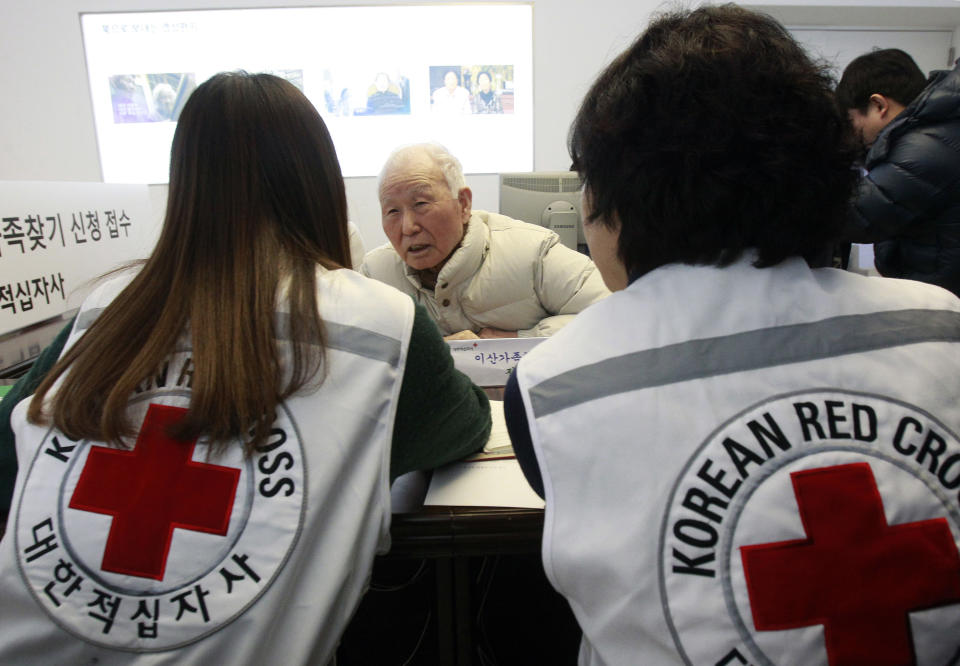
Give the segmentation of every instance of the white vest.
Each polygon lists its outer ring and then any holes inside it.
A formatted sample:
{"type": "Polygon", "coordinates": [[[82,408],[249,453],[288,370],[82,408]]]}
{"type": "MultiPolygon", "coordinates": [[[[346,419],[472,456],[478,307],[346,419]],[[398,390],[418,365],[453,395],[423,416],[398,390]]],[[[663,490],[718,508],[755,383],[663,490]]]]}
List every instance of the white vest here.
{"type": "Polygon", "coordinates": [[[960,440],[960,301],[946,291],[919,283],[864,277],[830,269],[812,271],[797,259],[757,270],[745,260],[724,269],[673,265],[658,269],[580,314],[571,325],[527,354],[517,371],[547,498],[542,560],[551,582],[568,599],[583,631],[580,664],[744,664],[945,663],[960,650],[960,440]]]}
{"type": "MultiPolygon", "coordinates": [[[[12,420],[20,466],[7,532],[0,547],[0,663],[195,664],[324,664],[329,659],[368,582],[373,556],[389,548],[389,462],[394,419],[414,316],[410,297],[349,270],[318,272],[318,302],[328,337],[324,379],[319,389],[303,390],[283,404],[266,446],[247,459],[236,441],[222,455],[211,452],[203,439],[185,446],[165,438],[163,424],[181,414],[189,402],[192,351],[184,344],[130,402],[133,423],[142,424],[133,451],[123,451],[87,441],[73,442],[57,431],[25,422],[26,400],[16,407],[12,420]]],[[[104,284],[83,304],[68,346],[129,280],[121,277],[104,284]]]]}

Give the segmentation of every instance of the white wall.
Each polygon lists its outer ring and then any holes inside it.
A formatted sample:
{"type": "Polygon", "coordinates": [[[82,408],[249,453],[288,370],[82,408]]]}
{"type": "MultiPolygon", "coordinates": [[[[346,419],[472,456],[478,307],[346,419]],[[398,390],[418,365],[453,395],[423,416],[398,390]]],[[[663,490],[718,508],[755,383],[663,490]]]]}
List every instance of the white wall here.
{"type": "Polygon", "coordinates": [[[913,29],[875,28],[871,29],[835,28],[826,29],[818,28],[794,27],[792,33],[810,53],[817,55],[833,63],[835,76],[839,78],[846,67],[853,59],[876,48],[899,48],[910,54],[922,72],[928,74],[934,70],[941,70],[948,66],[950,50],[954,33],[948,29],[913,29]]]}
{"type": "MultiPolygon", "coordinates": [[[[374,4],[369,0],[77,0],[0,0],[0,92],[0,180],[48,180],[97,181],[101,179],[91,106],[86,79],[79,20],[79,12],[235,8],[239,7],[374,4]]],[[[672,5],[657,0],[535,0],[534,5],[535,138],[534,169],[559,171],[570,167],[565,145],[567,130],[580,100],[599,70],[643,28],[653,12],[672,5]]],[[[953,0],[794,0],[787,6],[775,0],[754,0],[746,4],[765,10],[788,24],[826,25],[946,27],[960,35],[960,2],[953,0]]],[[[359,225],[369,248],[382,242],[374,178],[354,178],[346,182],[352,219],[359,225]]],[[[468,176],[468,183],[475,189],[475,207],[496,209],[499,205],[496,175],[468,176]]],[[[167,189],[159,185],[150,192],[160,215],[167,189]]],[[[403,0],[381,0],[380,4],[400,4],[403,0]]],[[[402,48],[403,36],[398,34],[397,45],[402,48]]],[[[686,0],[688,6],[701,4],[695,0],[686,0]]]]}

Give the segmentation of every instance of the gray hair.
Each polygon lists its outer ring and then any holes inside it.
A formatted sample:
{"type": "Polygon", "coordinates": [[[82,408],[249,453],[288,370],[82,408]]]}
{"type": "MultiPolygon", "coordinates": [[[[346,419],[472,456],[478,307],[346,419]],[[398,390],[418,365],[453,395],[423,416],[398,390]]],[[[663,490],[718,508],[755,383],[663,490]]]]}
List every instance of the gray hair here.
{"type": "Polygon", "coordinates": [[[382,185],[384,177],[388,171],[398,167],[414,156],[421,154],[430,157],[442,172],[452,195],[456,198],[461,190],[467,186],[459,159],[454,156],[442,145],[438,143],[431,142],[425,143],[405,145],[394,150],[387,159],[378,177],[378,191],[382,185]]]}

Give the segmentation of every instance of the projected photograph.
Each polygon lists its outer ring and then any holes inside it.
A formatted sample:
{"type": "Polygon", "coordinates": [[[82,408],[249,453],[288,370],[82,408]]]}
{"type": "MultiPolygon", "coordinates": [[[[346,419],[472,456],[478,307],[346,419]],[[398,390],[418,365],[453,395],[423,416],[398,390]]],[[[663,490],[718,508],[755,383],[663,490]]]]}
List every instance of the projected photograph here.
{"type": "Polygon", "coordinates": [[[351,100],[351,89],[348,78],[328,68],[324,68],[320,77],[322,84],[322,94],[323,98],[322,105],[318,105],[321,115],[344,116],[354,115],[351,100]]]}
{"type": "Polygon", "coordinates": [[[410,80],[406,75],[401,73],[392,75],[385,71],[378,71],[365,89],[365,105],[352,111],[354,115],[383,115],[410,114],[410,80]]]}
{"type": "Polygon", "coordinates": [[[463,76],[464,68],[460,66],[431,66],[429,70],[431,95],[431,110],[436,113],[447,115],[459,115],[472,113],[469,90],[463,85],[463,76]]]}
{"type": "Polygon", "coordinates": [[[435,112],[448,115],[467,114],[512,114],[514,110],[514,84],[513,65],[472,65],[468,66],[430,66],[431,109],[435,112]]]}
{"type": "Polygon", "coordinates": [[[353,116],[409,115],[411,111],[410,100],[410,80],[405,72],[389,69],[362,71],[358,68],[323,68],[321,76],[323,101],[318,107],[322,115],[346,117],[353,116]]]}
{"type": "Polygon", "coordinates": [[[475,65],[470,67],[463,68],[463,75],[465,86],[471,93],[471,106],[473,114],[512,114],[514,110],[514,65],[475,65]]]}
{"type": "Polygon", "coordinates": [[[110,94],[114,123],[140,123],[173,121],[177,120],[184,104],[192,91],[196,88],[196,76],[192,73],[157,73],[153,74],[130,74],[114,75],[109,77],[110,94]]]}

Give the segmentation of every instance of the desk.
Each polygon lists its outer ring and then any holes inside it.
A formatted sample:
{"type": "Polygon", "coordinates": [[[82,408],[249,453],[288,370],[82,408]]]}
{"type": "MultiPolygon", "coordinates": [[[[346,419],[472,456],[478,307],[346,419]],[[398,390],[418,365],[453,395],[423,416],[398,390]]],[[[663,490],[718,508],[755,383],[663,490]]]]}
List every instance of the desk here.
{"type": "MultiPolygon", "coordinates": [[[[392,515],[390,552],[377,560],[381,568],[387,569],[397,561],[423,559],[433,564],[434,574],[433,602],[437,619],[437,663],[459,666],[471,666],[478,649],[474,634],[475,605],[471,597],[471,567],[478,559],[499,556],[518,556],[507,562],[497,559],[497,563],[529,570],[527,575],[521,575],[510,591],[522,596],[544,600],[543,605],[554,610],[554,616],[546,613],[543,620],[547,632],[566,621],[578,638],[578,628],[566,604],[547,583],[539,561],[544,520],[544,509],[461,506],[421,506],[430,481],[425,480],[420,497],[413,491],[413,501],[405,506],[421,508],[392,515]]],[[[490,400],[503,400],[503,387],[483,387],[490,400]]],[[[568,655],[575,661],[575,642],[568,655]]],[[[528,619],[533,627],[538,618],[528,619]]],[[[415,483],[406,490],[417,489],[415,483]]]]}
{"type": "Polygon", "coordinates": [[[21,376],[29,370],[35,359],[53,340],[76,311],[72,310],[63,315],[29,326],[17,331],[0,336],[0,382],[11,385],[21,376]]]}
{"type": "Polygon", "coordinates": [[[347,629],[338,662],[342,666],[365,666],[372,663],[421,665],[472,666],[480,664],[478,653],[495,657],[484,662],[506,666],[548,663],[554,666],[576,665],[580,630],[566,601],[551,586],[543,573],[540,552],[544,515],[543,509],[427,506],[413,512],[394,514],[391,527],[392,547],[389,553],[376,559],[374,570],[375,589],[364,597],[353,624],[347,629]]]}
{"type": "Polygon", "coordinates": [[[540,509],[529,509],[482,507],[424,507],[420,512],[393,515],[391,531],[392,545],[390,556],[415,558],[448,557],[539,552],[544,521],[544,511],[540,509]]]}
{"type": "Polygon", "coordinates": [[[479,507],[424,507],[420,512],[394,515],[391,528],[392,546],[387,558],[430,558],[435,560],[436,601],[439,663],[468,666],[474,663],[473,606],[470,590],[469,557],[509,554],[539,554],[545,513],[540,509],[491,508],[479,507]]]}

